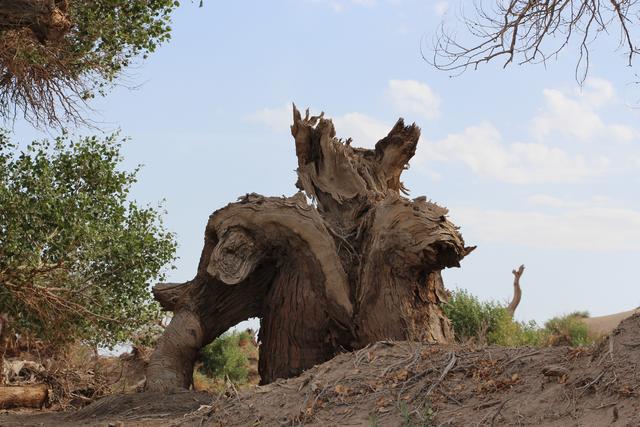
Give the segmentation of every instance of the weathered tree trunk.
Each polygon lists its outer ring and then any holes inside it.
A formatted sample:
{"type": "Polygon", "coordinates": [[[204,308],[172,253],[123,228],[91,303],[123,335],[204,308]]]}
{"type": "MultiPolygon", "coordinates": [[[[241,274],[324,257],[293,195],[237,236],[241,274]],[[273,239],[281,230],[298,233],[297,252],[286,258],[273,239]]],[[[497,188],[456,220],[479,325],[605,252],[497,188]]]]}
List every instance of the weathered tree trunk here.
{"type": "Polygon", "coordinates": [[[13,29],[30,28],[39,41],[43,43],[57,40],[63,36],[71,27],[71,23],[67,14],[68,8],[68,0],[2,0],[0,3],[0,31],[13,29]]]}
{"type": "Polygon", "coordinates": [[[37,385],[7,386],[0,386],[0,408],[2,409],[16,407],[22,407],[39,408],[43,407],[46,403],[48,395],[48,387],[42,383],[37,385]]]}
{"type": "Polygon", "coordinates": [[[356,148],[336,138],[332,122],[322,117],[302,117],[294,107],[294,122],[292,128],[298,161],[298,188],[303,191],[292,197],[276,198],[250,194],[212,214],[206,228],[204,245],[196,277],[186,284],[164,284],[156,286],[153,293],[163,307],[176,313],[152,357],[147,374],[147,390],[158,391],[190,387],[193,366],[199,348],[242,320],[252,317],[261,317],[259,369],[262,383],[293,376],[332,357],[342,349],[356,349],[382,339],[417,339],[444,343],[452,338],[451,327],[440,306],[446,297],[440,271],[446,267],[458,266],[461,259],[474,248],[466,248],[456,227],[446,219],[447,210],[427,201],[425,197],[410,200],[400,195],[404,188],[399,177],[414,154],[420,131],[416,125],[406,126],[401,119],[373,150],[356,148]]]}

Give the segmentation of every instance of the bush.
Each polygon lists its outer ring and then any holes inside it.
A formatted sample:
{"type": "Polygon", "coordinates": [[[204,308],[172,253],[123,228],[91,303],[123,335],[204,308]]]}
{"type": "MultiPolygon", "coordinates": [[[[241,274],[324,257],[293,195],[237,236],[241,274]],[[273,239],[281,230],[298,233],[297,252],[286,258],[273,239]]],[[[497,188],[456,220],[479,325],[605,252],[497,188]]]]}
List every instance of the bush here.
{"type": "Polygon", "coordinates": [[[504,305],[494,301],[482,302],[475,296],[464,290],[455,290],[452,295],[449,302],[443,306],[444,311],[452,323],[456,339],[462,343],[472,339],[480,343],[492,344],[506,346],[521,346],[525,345],[538,346],[558,345],[581,346],[588,345],[594,342],[588,337],[586,325],[579,320],[590,315],[586,312],[575,312],[565,316],[553,318],[546,322],[544,328],[539,327],[535,321],[525,322],[516,321],[511,316],[504,305]]]}
{"type": "Polygon", "coordinates": [[[550,344],[557,345],[583,346],[592,344],[593,340],[589,337],[587,327],[580,319],[588,316],[587,312],[575,312],[564,316],[552,318],[545,323],[545,330],[551,338],[550,344]]]}
{"type": "Polygon", "coordinates": [[[514,347],[515,346],[537,346],[544,345],[546,341],[546,336],[545,331],[541,330],[535,321],[523,322],[513,320],[505,309],[504,314],[499,320],[495,329],[488,334],[488,343],[497,345],[514,347]]]}
{"type": "Polygon", "coordinates": [[[243,383],[247,381],[248,371],[248,359],[246,354],[242,349],[241,345],[242,341],[251,340],[252,337],[250,333],[246,331],[241,332],[236,331],[223,334],[201,350],[200,359],[202,364],[200,370],[209,377],[222,379],[227,378],[232,381],[238,383],[243,383]]]}
{"type": "Polygon", "coordinates": [[[455,333],[456,339],[463,342],[473,338],[477,339],[484,342],[488,342],[491,337],[497,338],[500,334],[498,329],[506,327],[507,321],[510,317],[505,307],[502,305],[493,301],[487,302],[482,302],[475,296],[464,290],[457,290],[453,292],[449,302],[443,306],[444,312],[451,321],[455,333]]]}

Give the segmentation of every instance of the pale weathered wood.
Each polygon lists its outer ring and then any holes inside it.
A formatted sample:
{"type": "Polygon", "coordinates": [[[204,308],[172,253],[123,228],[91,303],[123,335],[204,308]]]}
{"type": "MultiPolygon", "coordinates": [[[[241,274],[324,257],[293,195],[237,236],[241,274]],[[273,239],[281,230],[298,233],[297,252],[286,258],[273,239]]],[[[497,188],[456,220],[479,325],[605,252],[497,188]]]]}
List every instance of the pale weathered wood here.
{"type": "Polygon", "coordinates": [[[522,292],[520,284],[520,279],[524,271],[525,267],[526,266],[522,265],[516,270],[512,270],[512,274],[514,275],[514,280],[513,284],[514,290],[512,301],[508,304],[507,310],[512,317],[513,317],[518,306],[521,300],[522,292]]]}
{"type": "Polygon", "coordinates": [[[0,408],[2,409],[18,407],[41,408],[46,404],[48,396],[48,387],[42,383],[37,385],[27,385],[5,386],[0,386],[0,408]]]}

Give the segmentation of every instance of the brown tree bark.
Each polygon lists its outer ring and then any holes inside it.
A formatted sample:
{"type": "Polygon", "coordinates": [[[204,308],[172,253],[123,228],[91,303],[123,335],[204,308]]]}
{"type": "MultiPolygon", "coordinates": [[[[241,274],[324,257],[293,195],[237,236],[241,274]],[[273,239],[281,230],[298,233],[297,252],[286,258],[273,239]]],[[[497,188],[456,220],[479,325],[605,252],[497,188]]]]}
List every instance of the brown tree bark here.
{"type": "Polygon", "coordinates": [[[156,286],[153,293],[163,307],[176,313],[152,356],[147,374],[147,390],[159,391],[190,387],[193,367],[199,348],[242,320],[252,317],[261,318],[259,369],[262,383],[293,376],[332,357],[339,351],[361,348],[372,342],[385,339],[445,342],[452,338],[451,327],[440,306],[446,297],[440,273],[443,268],[459,266],[459,261],[474,248],[466,247],[456,227],[446,219],[447,210],[421,197],[411,200],[400,195],[407,192],[399,178],[415,151],[420,132],[416,125],[406,126],[401,118],[387,136],[378,142],[374,150],[350,147],[351,141],[337,140],[332,122],[320,116],[303,118],[294,105],[294,122],[291,128],[298,160],[298,187],[301,191],[294,196],[278,198],[249,194],[210,215],[205,232],[205,241],[196,277],[186,284],[164,284],[156,286]]]}
{"type": "Polygon", "coordinates": [[[15,407],[19,407],[42,408],[46,403],[48,395],[48,387],[42,383],[37,385],[7,386],[0,386],[0,408],[3,409],[15,407]]]}

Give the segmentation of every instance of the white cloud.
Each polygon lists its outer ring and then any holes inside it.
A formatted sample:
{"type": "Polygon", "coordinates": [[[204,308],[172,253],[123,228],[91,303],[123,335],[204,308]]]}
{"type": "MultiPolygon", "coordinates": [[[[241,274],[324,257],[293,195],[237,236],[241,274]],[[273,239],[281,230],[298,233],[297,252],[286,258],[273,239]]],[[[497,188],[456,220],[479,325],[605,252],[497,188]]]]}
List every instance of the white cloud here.
{"type": "Polygon", "coordinates": [[[597,251],[637,250],[640,239],[640,211],[604,204],[599,200],[588,202],[569,202],[565,204],[560,203],[556,205],[559,211],[554,213],[530,211],[487,210],[468,208],[451,208],[451,215],[455,223],[464,224],[463,231],[468,238],[479,241],[501,242],[539,248],[597,251]]]}
{"type": "Polygon", "coordinates": [[[507,145],[502,142],[502,136],[499,130],[489,123],[485,122],[479,125],[466,128],[462,133],[452,134],[441,140],[433,142],[423,142],[419,147],[419,160],[446,162],[458,161],[463,163],[478,175],[491,177],[503,181],[515,183],[550,182],[568,182],[579,181],[585,178],[602,174],[607,170],[609,163],[608,159],[604,158],[588,161],[579,155],[571,156],[561,149],[540,144],[518,142],[507,145]]]}
{"type": "Polygon", "coordinates": [[[439,1],[435,3],[434,8],[435,13],[439,16],[443,16],[448,10],[449,6],[449,2],[447,1],[439,1]]]}
{"type": "Polygon", "coordinates": [[[246,119],[250,122],[264,125],[277,132],[288,132],[293,121],[292,104],[287,102],[283,107],[268,108],[264,108],[249,115],[246,119]]]}
{"type": "MultiPolygon", "coordinates": [[[[364,114],[356,112],[352,112],[344,115],[332,118],[338,136],[345,139],[349,137],[353,139],[353,145],[358,147],[373,148],[376,142],[387,135],[391,129],[390,125],[372,118],[364,114]]],[[[247,120],[251,122],[266,126],[272,130],[281,133],[288,133],[292,122],[292,105],[288,103],[281,107],[269,108],[264,108],[248,116],[247,120]]],[[[309,110],[317,112],[318,111],[312,108],[309,110]]]]}
{"type": "Polygon", "coordinates": [[[349,137],[353,138],[353,145],[358,147],[373,148],[376,142],[386,136],[391,129],[391,126],[360,113],[349,113],[333,119],[336,130],[338,136],[345,139],[349,137]]]}
{"type": "Polygon", "coordinates": [[[440,109],[441,99],[428,85],[414,80],[390,80],[388,85],[387,94],[391,100],[394,107],[402,113],[412,114],[416,114],[429,119],[434,119],[440,115],[440,109]]]}
{"type": "Polygon", "coordinates": [[[613,85],[607,80],[592,78],[586,81],[583,89],[571,95],[555,89],[545,89],[543,93],[545,100],[545,105],[542,111],[532,119],[532,134],[539,139],[543,139],[555,133],[565,137],[574,138],[580,141],[588,141],[596,139],[626,142],[632,141],[639,136],[637,131],[630,127],[619,124],[611,124],[605,123],[598,113],[599,109],[615,101],[616,97],[613,85]]]}

